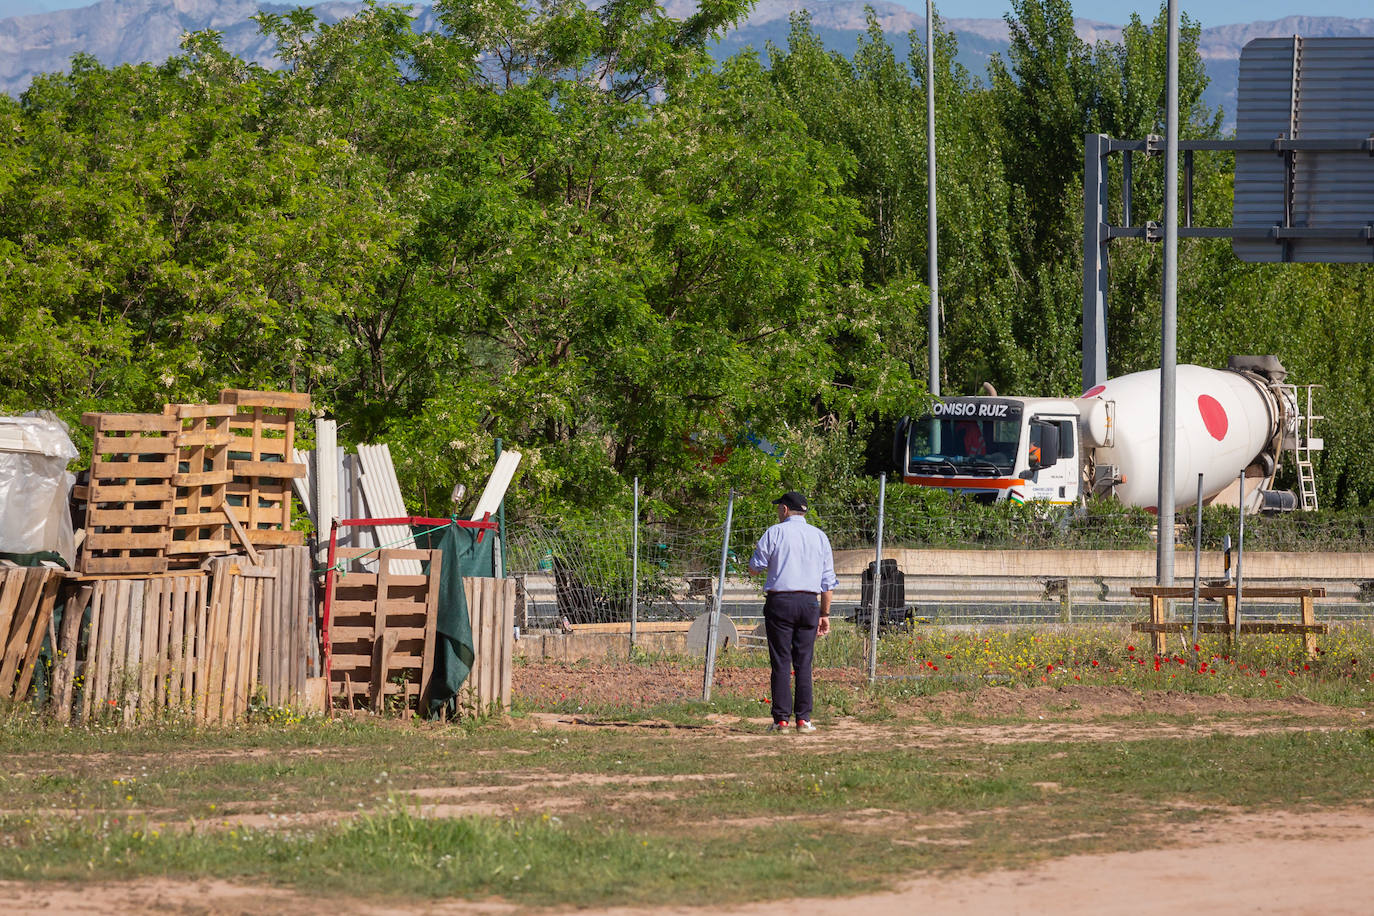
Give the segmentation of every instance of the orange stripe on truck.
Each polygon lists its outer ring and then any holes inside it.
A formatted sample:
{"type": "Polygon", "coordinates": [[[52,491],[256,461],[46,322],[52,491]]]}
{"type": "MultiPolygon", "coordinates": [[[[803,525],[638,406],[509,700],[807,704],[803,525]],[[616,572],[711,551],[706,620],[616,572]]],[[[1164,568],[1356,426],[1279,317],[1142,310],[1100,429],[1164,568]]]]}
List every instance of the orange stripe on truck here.
{"type": "Polygon", "coordinates": [[[1027,480],[1016,478],[968,478],[946,477],[928,477],[908,475],[903,478],[905,483],[927,486],[956,488],[1008,489],[1014,486],[1022,486],[1026,484],[1027,480]]]}

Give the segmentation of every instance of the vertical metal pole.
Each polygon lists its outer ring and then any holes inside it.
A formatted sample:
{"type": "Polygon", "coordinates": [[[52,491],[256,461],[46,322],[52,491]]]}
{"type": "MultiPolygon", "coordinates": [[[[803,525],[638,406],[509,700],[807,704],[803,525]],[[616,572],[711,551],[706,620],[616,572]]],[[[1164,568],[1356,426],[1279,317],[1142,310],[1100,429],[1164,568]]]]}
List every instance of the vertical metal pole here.
{"type": "Polygon", "coordinates": [[[1235,585],[1236,589],[1233,642],[1234,649],[1238,651],[1241,624],[1242,602],[1242,571],[1245,515],[1244,470],[1238,475],[1239,499],[1239,527],[1236,552],[1236,576],[1235,585]]]}
{"type": "MultiPolygon", "coordinates": [[[[504,578],[507,566],[505,514],[504,509],[505,499],[504,494],[497,510],[498,532],[498,541],[496,553],[496,558],[501,566],[497,572],[497,578],[504,578]]],[[[495,457],[499,460],[503,450],[503,441],[498,436],[495,440],[495,457]]]]}
{"type": "Polygon", "coordinates": [[[1200,565],[1202,534],[1203,474],[1199,472],[1197,490],[1193,587],[1191,644],[1194,648],[1193,653],[1194,668],[1198,665],[1199,623],[1200,572],[1200,565]]]}
{"type": "Polygon", "coordinates": [[[883,531],[885,515],[885,496],[886,472],[880,474],[880,491],[875,550],[875,569],[872,594],[868,660],[868,680],[871,685],[876,681],[876,673],[878,642],[878,624],[881,605],[883,531]]]}
{"type": "Polygon", "coordinates": [[[632,592],[631,597],[629,646],[632,651],[636,645],[637,629],[638,579],[638,525],[640,485],[637,475],[634,480],[632,540],[632,592]]]}
{"type": "Polygon", "coordinates": [[[1104,166],[1108,147],[1108,138],[1101,134],[1087,134],[1085,138],[1083,276],[1082,333],[1082,390],[1086,391],[1106,381],[1106,331],[1108,288],[1108,242],[1105,230],[1107,221],[1109,188],[1104,166]]]}
{"type": "Polygon", "coordinates": [[[1164,240],[1164,279],[1161,336],[1159,471],[1157,503],[1158,534],[1157,551],[1157,585],[1172,586],[1174,578],[1174,557],[1176,414],[1177,326],[1178,171],[1178,0],[1168,0],[1168,20],[1164,240]]]}
{"type": "Polygon", "coordinates": [[[710,614],[707,636],[706,655],[703,684],[703,702],[710,700],[717,648],[716,646],[725,577],[726,573],[735,494],[733,488],[729,492],[726,518],[723,532],[718,581],[713,604],[710,614]]]}
{"type": "Polygon", "coordinates": [[[934,11],[933,0],[926,1],[926,91],[927,113],[928,217],[928,261],[929,295],[928,323],[929,357],[929,390],[932,395],[938,395],[940,391],[939,299],[936,170],[934,78],[933,27],[934,11]]]}

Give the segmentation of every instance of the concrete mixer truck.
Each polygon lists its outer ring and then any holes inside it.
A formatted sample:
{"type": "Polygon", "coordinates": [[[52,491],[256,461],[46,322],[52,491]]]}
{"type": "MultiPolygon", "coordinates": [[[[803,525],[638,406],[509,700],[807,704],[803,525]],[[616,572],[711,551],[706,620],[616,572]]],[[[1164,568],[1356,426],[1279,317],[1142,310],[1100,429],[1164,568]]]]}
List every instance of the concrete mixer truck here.
{"type": "MultiPolygon", "coordinates": [[[[978,500],[1071,504],[1088,497],[1106,496],[1153,511],[1157,502],[1160,398],[1159,369],[1114,378],[1073,398],[941,397],[928,415],[901,420],[894,441],[894,456],[905,483],[958,491],[978,500]]],[[[1203,475],[1203,503],[1244,504],[1249,511],[1294,509],[1300,502],[1292,492],[1271,489],[1283,449],[1297,452],[1304,508],[1316,508],[1308,452],[1321,449],[1321,441],[1312,437],[1311,386],[1307,387],[1307,412],[1301,412],[1297,387],[1285,384],[1286,372],[1275,356],[1232,357],[1225,371],[1189,365],[1177,366],[1175,505],[1181,507],[1196,503],[1198,473],[1203,475]],[[1237,478],[1245,471],[1243,492],[1237,478]]]]}

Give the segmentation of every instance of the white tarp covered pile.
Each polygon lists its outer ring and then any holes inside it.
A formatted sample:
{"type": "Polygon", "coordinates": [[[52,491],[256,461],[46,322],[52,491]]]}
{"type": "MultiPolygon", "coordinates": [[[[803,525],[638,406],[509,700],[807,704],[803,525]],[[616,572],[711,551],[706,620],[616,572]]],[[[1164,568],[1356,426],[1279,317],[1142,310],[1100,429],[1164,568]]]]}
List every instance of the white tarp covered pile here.
{"type": "Polygon", "coordinates": [[[75,478],[67,471],[68,463],[79,456],[65,425],[55,415],[45,414],[0,418],[0,553],[21,554],[55,552],[71,566],[75,558],[74,534],[68,503],[75,478]]]}

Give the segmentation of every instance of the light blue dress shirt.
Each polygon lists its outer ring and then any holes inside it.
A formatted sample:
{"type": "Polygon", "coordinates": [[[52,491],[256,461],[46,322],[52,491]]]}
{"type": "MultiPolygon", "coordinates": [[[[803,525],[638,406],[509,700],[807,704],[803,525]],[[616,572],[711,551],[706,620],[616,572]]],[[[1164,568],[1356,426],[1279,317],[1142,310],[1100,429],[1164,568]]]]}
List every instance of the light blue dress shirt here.
{"type": "Polygon", "coordinates": [[[749,564],[751,571],[758,572],[766,570],[765,591],[799,591],[817,593],[832,591],[839,584],[834,571],[832,549],[827,536],[823,531],[807,522],[804,516],[793,515],[770,527],[759,540],[749,564]]]}

